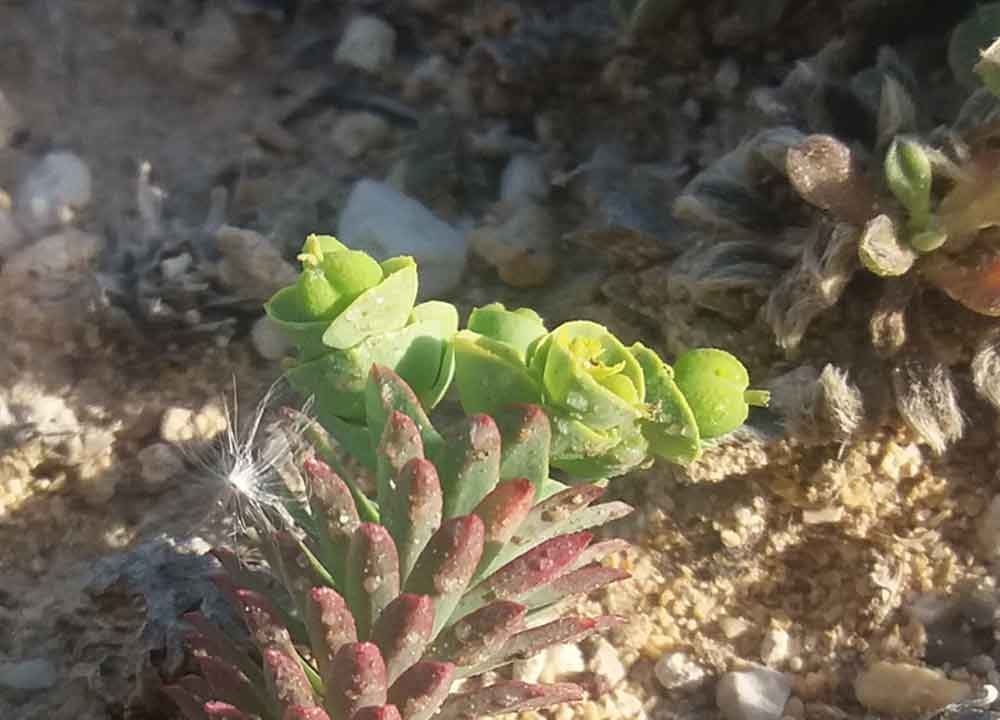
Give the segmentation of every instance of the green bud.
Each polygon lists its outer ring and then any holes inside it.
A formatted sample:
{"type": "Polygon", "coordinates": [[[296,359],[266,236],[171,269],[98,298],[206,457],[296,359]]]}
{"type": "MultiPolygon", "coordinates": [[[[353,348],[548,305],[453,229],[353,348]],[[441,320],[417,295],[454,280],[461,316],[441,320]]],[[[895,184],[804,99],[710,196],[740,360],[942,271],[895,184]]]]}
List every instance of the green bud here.
{"type": "Polygon", "coordinates": [[[292,309],[293,314],[297,314],[299,321],[308,322],[331,319],[337,303],[341,296],[328,282],[323,272],[316,268],[308,267],[303,270],[295,284],[296,295],[299,301],[299,306],[292,309]]]}
{"type": "Polygon", "coordinates": [[[349,250],[324,254],[320,265],[330,284],[342,297],[346,306],[363,292],[376,285],[383,279],[383,271],[378,262],[368,254],[361,251],[354,251],[349,250]]]}
{"type": "Polygon", "coordinates": [[[888,187],[893,194],[906,209],[910,217],[910,226],[915,230],[923,229],[927,223],[930,213],[930,196],[932,181],[932,170],[930,162],[926,154],[919,144],[902,137],[896,137],[890,146],[885,157],[884,169],[888,187]]]}
{"type": "Polygon", "coordinates": [[[744,423],[748,415],[750,405],[766,406],[769,396],[765,391],[748,390],[749,378],[746,369],[739,360],[729,353],[718,349],[704,348],[689,351],[680,356],[674,366],[674,375],[677,386],[683,394],[696,420],[702,438],[714,438],[731,432],[744,423]]]}

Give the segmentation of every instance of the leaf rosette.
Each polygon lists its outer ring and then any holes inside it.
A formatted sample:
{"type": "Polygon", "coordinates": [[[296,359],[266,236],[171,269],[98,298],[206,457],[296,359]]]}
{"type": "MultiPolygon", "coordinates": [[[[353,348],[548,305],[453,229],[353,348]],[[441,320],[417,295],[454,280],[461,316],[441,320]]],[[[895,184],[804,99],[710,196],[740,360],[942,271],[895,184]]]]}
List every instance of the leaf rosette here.
{"type": "Polygon", "coordinates": [[[371,366],[378,365],[392,369],[406,381],[426,408],[432,408],[441,400],[451,381],[455,363],[450,341],[458,327],[458,313],[452,304],[436,301],[415,304],[418,290],[417,265],[411,256],[398,256],[379,262],[363,251],[351,250],[331,236],[309,235],[299,256],[303,269],[296,282],[278,291],[266,305],[266,312],[297,348],[297,358],[286,374],[297,392],[314,397],[317,416],[331,431],[341,430],[344,424],[365,423],[365,388],[371,366]]]}

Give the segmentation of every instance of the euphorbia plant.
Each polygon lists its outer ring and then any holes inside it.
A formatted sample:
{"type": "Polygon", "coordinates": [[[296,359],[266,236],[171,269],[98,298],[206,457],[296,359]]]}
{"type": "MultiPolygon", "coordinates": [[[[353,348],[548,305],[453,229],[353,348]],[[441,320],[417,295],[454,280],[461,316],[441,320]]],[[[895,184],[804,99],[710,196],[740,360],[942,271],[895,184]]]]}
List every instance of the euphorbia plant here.
{"type": "Polygon", "coordinates": [[[740,362],[730,354],[716,349],[691,350],[680,357],[673,368],[640,342],[626,347],[602,325],[587,321],[567,322],[549,333],[536,313],[527,309],[509,311],[498,303],[472,311],[467,328],[455,335],[456,385],[465,412],[493,412],[510,402],[539,403],[552,419],[554,432],[551,464],[579,478],[593,479],[620,475],[648,462],[654,455],[682,464],[698,457],[704,440],[733,431],[746,420],[750,405],[766,405],[767,393],[748,390],[749,376],[740,362]]]}
{"type": "Polygon", "coordinates": [[[248,628],[249,642],[228,636],[197,613],[188,617],[195,630],[191,643],[202,675],[188,675],[167,690],[188,717],[277,720],[460,719],[530,709],[583,698],[582,689],[570,683],[542,685],[504,679],[452,693],[455,684],[558,643],[573,642],[616,623],[612,617],[584,617],[559,612],[557,603],[627,576],[599,561],[625,544],[616,540],[594,543],[587,529],[626,515],[631,509],[621,502],[594,504],[603,491],[592,484],[567,488],[548,481],[549,422],[536,406],[514,406],[493,417],[478,415],[468,418],[462,440],[447,445],[431,424],[414,392],[393,371],[375,366],[367,383],[368,430],[377,442],[377,491],[374,500],[361,496],[347,474],[339,475],[322,458],[336,462],[336,456],[321,443],[305,465],[306,500],[282,516],[296,518],[291,527],[261,528],[261,545],[271,573],[251,572],[229,552],[216,551],[226,573],[217,584],[230,598],[248,628]]]}
{"type": "Polygon", "coordinates": [[[549,332],[540,316],[530,309],[509,310],[497,303],[473,310],[466,330],[457,333],[457,311],[448,303],[430,302],[414,306],[417,286],[416,267],[409,258],[395,258],[379,264],[365,254],[350,250],[329,236],[310,236],[302,252],[303,271],[297,283],[278,292],[267,309],[298,347],[299,357],[287,373],[294,387],[315,399],[317,416],[343,447],[374,469],[374,450],[364,429],[368,412],[361,395],[364,373],[375,362],[397,371],[412,387],[427,410],[440,402],[454,376],[464,411],[493,413],[514,402],[541,405],[553,423],[552,465],[584,481],[622,475],[659,457],[684,464],[698,457],[705,441],[732,431],[745,421],[750,406],[767,404],[767,393],[748,390],[749,378],[740,360],[718,349],[696,349],[678,359],[678,372],[640,342],[626,348],[606,327],[589,321],[570,321],[549,332]]]}

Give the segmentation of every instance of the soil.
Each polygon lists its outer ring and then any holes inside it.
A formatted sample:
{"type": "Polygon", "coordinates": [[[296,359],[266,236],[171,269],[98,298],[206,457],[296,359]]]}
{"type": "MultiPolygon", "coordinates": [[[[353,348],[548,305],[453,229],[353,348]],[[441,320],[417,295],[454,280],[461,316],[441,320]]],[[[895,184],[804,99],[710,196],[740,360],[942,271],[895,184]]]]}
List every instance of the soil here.
{"type": "MultiPolygon", "coordinates": [[[[10,143],[0,146],[0,189],[10,196],[47,151],[70,150],[87,163],[93,178],[93,198],[71,225],[109,241],[98,267],[137,220],[136,179],[144,162],[167,193],[163,213],[171,228],[199,228],[210,211],[214,189],[225,188],[225,223],[258,231],[289,260],[307,232],[331,232],[347,192],[358,177],[385,178],[405,159],[440,182],[423,201],[441,215],[463,226],[482,224],[494,205],[503,158],[442,147],[440,126],[422,119],[448,109],[461,134],[521,139],[544,152],[549,174],[570,173],[607,139],[620,140],[644,163],[661,163],[661,197],[669,199],[695,170],[735,146],[749,125],[742,108],[750,85],[777,81],[792,63],[849,26],[840,20],[786,45],[771,36],[741,54],[714,39],[693,10],[678,18],[676,55],[625,45],[596,59],[599,81],[541,97],[469,81],[461,63],[472,38],[503,34],[504,12],[443,12],[437,19],[382,2],[302,3],[293,19],[280,19],[281,2],[0,0],[0,93],[20,117],[10,143]],[[400,31],[392,67],[374,78],[333,65],[332,53],[350,15],[363,10],[390,15],[400,31]],[[386,140],[352,159],[335,137],[338,120],[362,109],[388,121],[386,140]],[[446,88],[417,93],[413,68],[432,52],[446,57],[446,88]],[[701,91],[735,64],[737,88],[728,99],[701,91]],[[656,98],[672,86],[673,108],[656,98]]],[[[993,627],[942,633],[919,609],[978,601],[993,611],[997,598],[994,556],[977,531],[1000,484],[996,415],[969,392],[966,436],[938,457],[892,415],[864,439],[830,443],[763,435],[721,445],[691,470],[660,466],[614,481],[609,491],[638,509],[606,532],[628,539],[634,547],[614,560],[634,576],[591,597],[582,607],[623,615],[624,625],[607,636],[626,676],[607,697],[540,714],[553,718],[715,717],[715,681],[720,673],[762,663],[789,673],[794,700],[784,712],[794,717],[863,717],[853,684],[863,669],[880,658],[938,667],[955,679],[997,684],[993,627]],[[656,663],[674,652],[704,671],[669,689],[657,676],[656,663]]],[[[58,406],[68,426],[0,428],[0,628],[0,717],[10,720],[173,716],[155,680],[168,663],[150,633],[150,613],[188,610],[189,597],[142,597],[116,563],[166,537],[181,555],[227,539],[225,524],[208,512],[214,488],[191,458],[225,428],[223,404],[237,394],[247,413],[281,372],[280,363],[261,358],[248,331],[260,312],[245,301],[234,308],[231,332],[176,335],[138,323],[140,338],[105,337],[89,315],[62,337],[36,333],[12,317],[0,353],[0,391],[6,401],[58,406]],[[141,450],[174,439],[163,419],[180,411],[190,418],[183,471],[159,483],[143,474],[141,450]]],[[[687,329],[671,334],[636,292],[633,308],[605,289],[610,277],[651,284],[673,250],[640,234],[577,243],[581,198],[559,187],[548,200],[558,232],[556,272],[539,288],[517,288],[504,283],[488,257],[473,257],[452,299],[462,312],[494,300],[536,308],[550,324],[581,317],[607,323],[626,343],[638,339],[669,353],[690,341],[737,350],[759,383],[806,362],[822,368],[843,338],[858,337],[852,312],[835,308],[812,330],[796,359],[782,357],[764,326],[676,309],[687,329]]],[[[605,648],[591,641],[582,647],[591,674],[605,648]]],[[[569,62],[566,83],[594,70],[569,62]]],[[[677,236],[674,221],[660,217],[664,233],[677,236]]]]}

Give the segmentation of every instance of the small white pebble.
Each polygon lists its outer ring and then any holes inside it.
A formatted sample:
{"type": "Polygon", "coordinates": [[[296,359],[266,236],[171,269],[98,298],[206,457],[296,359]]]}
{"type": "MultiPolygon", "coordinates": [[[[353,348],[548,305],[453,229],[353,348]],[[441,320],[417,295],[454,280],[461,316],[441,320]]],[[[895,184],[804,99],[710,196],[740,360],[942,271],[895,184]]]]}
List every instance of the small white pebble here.
{"type": "Polygon", "coordinates": [[[373,113],[366,112],[346,113],[340,117],[335,124],[332,133],[332,140],[335,146],[347,157],[351,159],[359,158],[369,151],[382,145],[388,137],[390,129],[385,119],[373,113]]]}
{"type": "Polygon", "coordinates": [[[376,16],[365,15],[354,18],[348,25],[336,49],[334,58],[337,63],[354,66],[369,73],[376,74],[388,68],[394,60],[395,56],[396,33],[392,26],[376,16]]]}
{"type": "Polygon", "coordinates": [[[668,690],[687,690],[695,688],[703,682],[707,676],[706,670],[685,652],[673,651],[664,654],[656,663],[654,669],[655,676],[662,687],[668,690]]]}
{"type": "Polygon", "coordinates": [[[785,674],[763,667],[754,667],[743,671],[725,673],[720,679],[716,688],[716,703],[726,720],[779,720],[782,716],[785,705],[791,693],[791,681],[785,674]]]}

